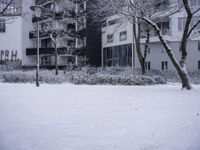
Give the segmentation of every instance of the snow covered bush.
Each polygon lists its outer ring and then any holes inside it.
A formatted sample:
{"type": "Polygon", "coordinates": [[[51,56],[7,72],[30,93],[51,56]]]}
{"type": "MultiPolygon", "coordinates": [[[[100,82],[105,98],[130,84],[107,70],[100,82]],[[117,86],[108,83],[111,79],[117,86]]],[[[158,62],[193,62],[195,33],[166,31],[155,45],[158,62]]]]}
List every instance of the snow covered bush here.
{"type": "MultiPolygon", "coordinates": [[[[165,79],[159,74],[153,72],[142,75],[141,74],[140,70],[136,69],[133,70],[129,67],[122,68],[116,67],[101,68],[89,67],[84,67],[79,69],[73,70],[60,70],[58,75],[57,76],[55,75],[53,70],[40,70],[39,75],[39,79],[41,83],[47,83],[51,84],[58,83],[62,83],[66,82],[76,84],[101,85],[105,84],[112,85],[144,85],[163,84],[165,83],[165,79]]],[[[3,82],[14,83],[35,83],[35,70],[28,70],[24,71],[20,70],[15,70],[17,71],[5,71],[0,73],[0,79],[1,77],[3,82]]]]}
{"type": "Polygon", "coordinates": [[[70,83],[71,82],[75,84],[87,84],[92,85],[101,84],[120,85],[145,85],[160,84],[164,84],[165,82],[164,78],[161,76],[156,75],[155,77],[154,75],[148,76],[147,75],[141,76],[137,69],[136,73],[135,71],[128,67],[126,68],[112,67],[104,68],[100,68],[84,67],[82,69],[71,74],[72,76],[70,83]]]}
{"type": "MultiPolygon", "coordinates": [[[[11,72],[5,72],[3,75],[3,82],[14,83],[35,83],[35,71],[13,71],[11,72]]],[[[64,76],[61,75],[55,76],[52,71],[40,71],[39,77],[39,81],[43,83],[48,83],[52,84],[57,83],[62,83],[66,81],[64,76]]]]}

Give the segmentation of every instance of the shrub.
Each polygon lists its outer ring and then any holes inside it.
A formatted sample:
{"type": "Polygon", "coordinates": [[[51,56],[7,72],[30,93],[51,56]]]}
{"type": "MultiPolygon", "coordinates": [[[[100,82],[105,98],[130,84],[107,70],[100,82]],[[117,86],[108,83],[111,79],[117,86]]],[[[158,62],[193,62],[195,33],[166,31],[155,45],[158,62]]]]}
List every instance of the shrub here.
{"type": "MultiPolygon", "coordinates": [[[[114,85],[144,85],[161,84],[165,83],[163,77],[156,74],[156,76],[155,77],[154,73],[143,75],[140,74],[139,70],[133,70],[129,67],[125,68],[115,68],[117,67],[104,68],[84,67],[79,69],[70,71],[61,71],[60,70],[59,75],[55,76],[54,71],[46,70],[40,70],[39,77],[40,82],[45,83],[55,84],[56,83],[62,83],[67,82],[75,84],[82,84],[95,85],[99,84],[101,85],[105,84],[114,85]]],[[[11,71],[3,72],[2,78],[4,82],[13,83],[34,83],[35,81],[35,70],[23,71],[17,70],[19,71],[11,71]]]]}
{"type": "MultiPolygon", "coordinates": [[[[34,83],[36,78],[35,77],[35,72],[33,71],[29,71],[25,72],[21,71],[15,71],[13,72],[7,72],[3,74],[3,82],[14,83],[34,83]]],[[[66,81],[64,77],[65,76],[58,75],[60,76],[56,76],[52,73],[54,72],[48,71],[41,71],[39,75],[39,81],[43,83],[62,83],[66,81]]]]}

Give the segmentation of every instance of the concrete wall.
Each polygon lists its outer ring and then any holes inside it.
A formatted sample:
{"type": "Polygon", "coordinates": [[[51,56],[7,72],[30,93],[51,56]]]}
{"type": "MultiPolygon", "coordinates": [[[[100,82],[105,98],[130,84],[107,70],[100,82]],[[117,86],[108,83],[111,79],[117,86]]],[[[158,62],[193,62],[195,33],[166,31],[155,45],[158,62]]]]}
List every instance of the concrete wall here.
{"type": "MultiPolygon", "coordinates": [[[[164,61],[168,61],[168,70],[175,70],[175,69],[165,50],[161,44],[162,43],[151,43],[150,46],[150,54],[149,52],[146,61],[152,62],[151,63],[151,69],[154,69],[161,70],[161,62],[164,61]]],[[[198,70],[198,62],[200,59],[200,51],[198,51],[198,41],[189,41],[188,44],[188,57],[186,62],[187,68],[189,71],[193,71],[198,70]]],[[[178,62],[181,58],[181,53],[179,50],[179,48],[180,42],[170,42],[169,44],[172,49],[175,56],[178,62]]],[[[140,67],[137,57],[136,60],[136,67],[140,67]]],[[[145,45],[142,45],[142,49],[144,46],[145,45]]]]}
{"type": "Polygon", "coordinates": [[[34,24],[32,22],[32,13],[30,9],[30,6],[34,5],[34,0],[26,1],[23,3],[23,9],[22,14],[23,22],[22,26],[23,30],[22,34],[23,40],[23,50],[22,54],[23,56],[22,65],[25,66],[29,66],[36,65],[36,56],[26,56],[26,49],[29,48],[35,48],[36,46],[36,40],[31,40],[29,37],[29,32],[34,30],[34,24]]]}
{"type": "MultiPolygon", "coordinates": [[[[22,37],[22,19],[20,16],[15,16],[17,17],[8,17],[4,18],[8,21],[6,21],[6,32],[4,33],[0,33],[0,60],[18,60],[22,60],[22,52],[23,48],[22,43],[23,42],[22,37]]],[[[1,18],[3,18],[2,16],[1,18]]]]}

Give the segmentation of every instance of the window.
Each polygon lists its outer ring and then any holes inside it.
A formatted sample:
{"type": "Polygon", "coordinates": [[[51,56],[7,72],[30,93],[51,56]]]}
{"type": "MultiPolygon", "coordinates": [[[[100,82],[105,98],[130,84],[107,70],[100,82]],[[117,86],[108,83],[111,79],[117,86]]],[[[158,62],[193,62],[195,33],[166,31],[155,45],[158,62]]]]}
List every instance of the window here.
{"type": "Polygon", "coordinates": [[[127,40],[127,31],[122,31],[124,32],[120,32],[120,41],[123,41],[127,40]]]}
{"type": "Polygon", "coordinates": [[[198,62],[198,70],[200,70],[200,59],[198,62]]]}
{"type": "Polygon", "coordinates": [[[127,44],[123,45],[115,46],[111,47],[107,47],[103,48],[103,62],[104,66],[131,66],[132,64],[132,44],[127,44]]]}
{"type": "Polygon", "coordinates": [[[198,51],[200,51],[200,41],[198,41],[198,51]]]}
{"type": "Polygon", "coordinates": [[[107,37],[107,43],[112,43],[113,41],[113,34],[108,34],[107,37]]]}
{"type": "Polygon", "coordinates": [[[75,24],[71,23],[67,25],[67,30],[74,31],[75,29],[75,24]]]}
{"type": "Polygon", "coordinates": [[[41,42],[41,48],[48,48],[52,47],[51,43],[51,39],[49,38],[45,39],[42,39],[41,42]]]}
{"type": "Polygon", "coordinates": [[[157,23],[157,25],[160,29],[162,33],[162,35],[170,35],[170,20],[169,19],[165,19],[157,23]]]}
{"type": "Polygon", "coordinates": [[[161,69],[164,70],[168,70],[168,62],[166,61],[162,61],[161,64],[161,69]]]}
{"type": "Polygon", "coordinates": [[[46,66],[51,65],[51,56],[49,55],[45,55],[47,56],[41,56],[41,64],[42,66],[46,66]]]}
{"type": "Polygon", "coordinates": [[[145,66],[146,70],[150,70],[151,68],[151,62],[145,62],[145,66]]]}
{"type": "MultiPolygon", "coordinates": [[[[68,47],[74,47],[75,45],[75,40],[68,40],[67,43],[68,47]]],[[[79,42],[78,42],[79,44],[81,43],[79,42]]],[[[79,41],[80,41],[80,40],[79,39],[79,41]]]]}
{"type": "Polygon", "coordinates": [[[102,24],[102,27],[106,27],[107,25],[107,21],[105,19],[102,24]]]}
{"type": "Polygon", "coordinates": [[[117,19],[115,19],[108,21],[108,26],[114,25],[115,24],[119,22],[119,21],[118,17],[117,19]]]}
{"type": "Polygon", "coordinates": [[[6,32],[6,23],[5,19],[0,19],[0,33],[2,33],[6,32]]]}
{"type": "Polygon", "coordinates": [[[178,29],[179,31],[183,31],[184,27],[185,27],[186,19],[186,18],[181,17],[179,18],[178,19],[178,29]]]}

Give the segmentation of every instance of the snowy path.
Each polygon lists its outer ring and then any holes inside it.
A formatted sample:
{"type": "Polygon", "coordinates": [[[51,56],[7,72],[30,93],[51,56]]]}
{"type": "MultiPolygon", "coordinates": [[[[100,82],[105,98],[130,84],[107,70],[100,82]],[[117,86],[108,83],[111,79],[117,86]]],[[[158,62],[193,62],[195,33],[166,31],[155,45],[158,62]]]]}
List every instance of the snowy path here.
{"type": "Polygon", "coordinates": [[[149,86],[145,87],[137,86],[85,86],[87,85],[77,86],[68,84],[56,85],[43,85],[39,88],[36,88],[35,85],[27,84],[4,84],[0,83],[0,150],[200,150],[200,85],[191,91],[180,91],[180,85],[149,86]]]}

